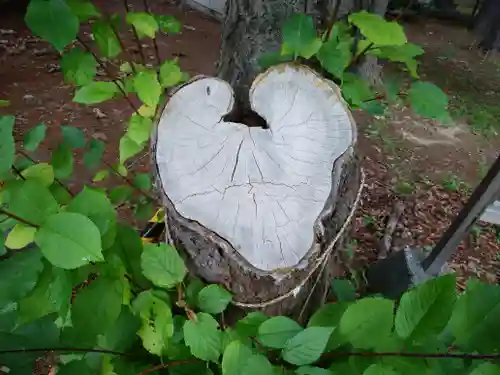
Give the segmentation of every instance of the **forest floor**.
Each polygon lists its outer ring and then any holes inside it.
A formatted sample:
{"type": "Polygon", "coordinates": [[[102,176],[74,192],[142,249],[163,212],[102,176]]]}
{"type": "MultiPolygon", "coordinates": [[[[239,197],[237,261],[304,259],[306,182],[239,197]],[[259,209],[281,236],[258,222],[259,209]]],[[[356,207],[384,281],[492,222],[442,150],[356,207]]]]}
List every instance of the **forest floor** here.
{"type": "MultiPolygon", "coordinates": [[[[355,114],[360,135],[360,143],[367,184],[353,230],[353,240],[348,250],[353,250],[353,268],[357,270],[378,258],[379,242],[384,233],[387,221],[397,203],[405,209],[392,236],[392,247],[397,250],[406,245],[428,249],[435,244],[497,155],[500,148],[500,60],[493,57],[486,59],[474,49],[472,36],[463,28],[426,21],[405,25],[410,41],[422,45],[427,52],[421,59],[421,79],[433,81],[449,93],[454,124],[447,126],[415,116],[406,108],[391,108],[385,116],[372,118],[360,113],[355,114]]],[[[10,99],[11,106],[0,111],[17,115],[16,137],[19,141],[27,130],[43,120],[49,127],[47,141],[42,144],[42,155],[50,155],[60,138],[58,126],[62,124],[80,127],[90,136],[103,140],[107,145],[105,158],[110,164],[116,161],[119,139],[131,110],[125,101],[115,101],[94,107],[84,107],[71,102],[72,88],[64,83],[58,62],[58,55],[44,43],[31,36],[24,24],[23,15],[13,12],[2,12],[0,18],[0,99],[10,99]]],[[[197,12],[179,9],[165,2],[155,2],[153,11],[176,16],[183,24],[182,34],[158,38],[161,58],[178,58],[183,69],[191,74],[214,74],[220,46],[220,24],[197,12]]],[[[500,266],[500,236],[493,227],[480,223],[461,246],[451,265],[461,279],[474,275],[490,282],[497,282],[497,270],[500,266]]],[[[95,2],[107,12],[124,12],[121,0],[101,0],[95,2]]],[[[76,177],[72,183],[80,186],[89,181],[91,176],[78,167],[76,177]]],[[[149,167],[149,158],[137,158],[135,171],[146,171],[149,167]]],[[[132,56],[139,57],[133,38],[128,38],[126,43],[132,56]]],[[[154,62],[154,51],[151,45],[144,45],[146,55],[154,62]]],[[[398,71],[386,70],[386,75],[398,75],[398,71]]]]}

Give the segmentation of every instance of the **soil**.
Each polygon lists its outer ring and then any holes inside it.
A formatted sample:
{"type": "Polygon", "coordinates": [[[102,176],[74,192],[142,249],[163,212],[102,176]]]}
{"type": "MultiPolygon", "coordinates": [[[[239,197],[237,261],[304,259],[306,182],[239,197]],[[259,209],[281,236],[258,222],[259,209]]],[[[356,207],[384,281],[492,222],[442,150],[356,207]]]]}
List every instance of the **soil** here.
{"type": "MultiPolygon", "coordinates": [[[[500,111],[495,111],[500,98],[500,61],[493,56],[486,58],[480,55],[474,47],[474,41],[467,31],[451,25],[420,21],[405,25],[410,41],[424,46],[426,53],[421,60],[421,77],[444,87],[449,94],[455,123],[447,126],[417,117],[406,108],[392,107],[384,117],[372,118],[364,114],[356,113],[360,136],[361,151],[364,156],[363,167],[367,177],[362,207],[358,214],[353,235],[355,249],[352,267],[359,269],[378,258],[378,243],[384,232],[387,219],[397,201],[403,202],[405,210],[393,235],[393,247],[397,250],[406,245],[421,248],[433,246],[462,206],[471,190],[480,180],[478,169],[484,170],[496,157],[500,148],[500,111]]],[[[107,144],[105,158],[108,163],[116,162],[119,139],[124,129],[124,122],[133,111],[125,100],[118,100],[94,107],[84,107],[71,102],[73,88],[64,82],[58,63],[58,54],[45,43],[32,36],[24,24],[22,12],[2,11],[0,17],[0,99],[10,99],[11,105],[7,108],[0,108],[0,114],[16,114],[16,139],[20,142],[27,130],[43,120],[49,127],[48,136],[37,156],[47,159],[60,140],[60,124],[80,127],[90,136],[103,140],[107,144]]],[[[153,12],[174,15],[184,24],[181,34],[157,38],[161,58],[178,58],[183,69],[191,74],[214,74],[220,46],[220,26],[218,22],[195,11],[180,8],[165,1],[151,2],[153,12]]],[[[495,283],[500,247],[494,228],[481,224],[461,246],[451,265],[462,279],[473,275],[495,283]]],[[[95,2],[107,13],[124,13],[122,0],[101,0],[95,2]]],[[[91,176],[80,166],[70,186],[78,187],[90,181],[91,176]]],[[[147,154],[136,158],[134,171],[146,171],[150,167],[147,154]]],[[[130,34],[125,43],[129,53],[136,58],[141,59],[134,38],[130,34]]],[[[145,54],[151,63],[155,62],[154,49],[150,43],[144,43],[145,54]]],[[[141,10],[142,1],[128,1],[141,10]]],[[[387,75],[399,75],[398,71],[386,69],[387,75]]],[[[89,40],[88,34],[83,30],[82,38],[89,40]]],[[[112,180],[108,184],[118,184],[120,180],[112,180]]]]}

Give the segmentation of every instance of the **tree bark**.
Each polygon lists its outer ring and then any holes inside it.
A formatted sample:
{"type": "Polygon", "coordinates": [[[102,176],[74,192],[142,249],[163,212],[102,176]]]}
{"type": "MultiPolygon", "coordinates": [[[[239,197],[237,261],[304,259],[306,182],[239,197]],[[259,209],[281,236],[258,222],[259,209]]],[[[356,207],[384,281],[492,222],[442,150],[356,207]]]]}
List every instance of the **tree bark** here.
{"type": "Polygon", "coordinates": [[[485,0],[482,5],[475,19],[475,32],[480,36],[481,40],[479,47],[485,51],[496,50],[500,51],[500,2],[496,0],[485,0]]]}

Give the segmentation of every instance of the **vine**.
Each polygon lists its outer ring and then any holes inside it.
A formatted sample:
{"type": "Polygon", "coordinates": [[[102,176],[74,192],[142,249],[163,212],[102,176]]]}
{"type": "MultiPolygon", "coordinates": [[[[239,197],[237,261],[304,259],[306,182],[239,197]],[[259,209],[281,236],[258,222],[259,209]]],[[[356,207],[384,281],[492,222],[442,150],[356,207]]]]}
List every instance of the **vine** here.
{"type": "MultiPolygon", "coordinates": [[[[314,375],[343,374],[498,374],[500,287],[471,280],[462,294],[457,294],[454,275],[445,275],[409,290],[398,302],[371,295],[355,300],[350,293],[338,293],[336,302],[321,306],[304,326],[285,316],[270,317],[253,311],[229,327],[224,322],[224,313],[233,301],[231,293],[219,285],[206,285],[188,273],[182,257],[172,245],[144,243],[136,229],[118,219],[115,206],[128,205],[139,219],[149,219],[157,209],[148,174],[132,175],[127,162],[145,150],[165,91],[189,79],[175,60],[161,60],[156,41],[159,33],[173,34],[181,31],[180,23],[170,15],[152,14],[146,0],[142,11],[132,11],[124,0],[127,16],[105,15],[88,0],[31,0],[25,20],[32,32],[47,41],[61,53],[61,67],[66,81],[75,86],[74,102],[90,106],[115,98],[125,98],[133,110],[119,145],[119,160],[113,165],[103,161],[104,142],[87,138],[80,128],[61,126],[61,141],[48,161],[37,161],[33,155],[45,139],[47,126],[41,122],[28,131],[21,146],[13,138],[14,116],[0,116],[0,230],[7,234],[0,244],[0,373],[30,374],[35,360],[48,351],[57,353],[57,374],[100,374],[105,375],[176,374],[270,375],[285,374],[314,375]],[[128,25],[139,42],[153,42],[158,67],[152,69],[141,51],[141,62],[132,61],[117,31],[128,25]],[[67,186],[75,165],[74,149],[83,151],[83,164],[95,177],[77,192],[67,186]],[[111,175],[117,175],[125,184],[107,189],[100,184],[111,175]],[[82,23],[91,25],[92,39],[86,42],[78,35],[82,23]],[[134,94],[142,104],[137,109],[130,98],[134,94]],[[107,75],[98,80],[98,68],[107,75]]],[[[327,30],[316,31],[312,18],[297,13],[283,27],[283,45],[281,51],[260,57],[263,67],[291,60],[311,65],[338,84],[349,106],[380,114],[388,103],[405,101],[420,115],[442,120],[448,119],[446,95],[436,86],[418,80],[417,58],[424,50],[408,42],[400,25],[363,11],[352,14],[345,21],[335,20],[335,11],[327,30]],[[375,88],[352,70],[365,54],[402,64],[414,80],[405,92],[388,83],[375,88]],[[352,53],[354,26],[363,34],[356,51],[352,53]]],[[[338,279],[331,284],[335,293],[338,279]]]]}

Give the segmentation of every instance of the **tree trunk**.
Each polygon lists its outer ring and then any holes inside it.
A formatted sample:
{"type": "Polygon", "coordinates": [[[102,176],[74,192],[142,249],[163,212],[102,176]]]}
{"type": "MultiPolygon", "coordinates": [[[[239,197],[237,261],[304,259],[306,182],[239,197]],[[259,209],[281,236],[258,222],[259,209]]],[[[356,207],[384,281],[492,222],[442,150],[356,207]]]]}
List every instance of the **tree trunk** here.
{"type": "MultiPolygon", "coordinates": [[[[300,96],[301,91],[310,92],[313,98],[320,86],[339,101],[340,93],[337,87],[304,67],[289,65],[269,70],[256,78],[261,71],[257,59],[263,54],[281,49],[281,25],[293,12],[306,12],[315,16],[318,23],[325,24],[335,4],[335,0],[227,0],[218,77],[233,86],[235,96],[220,79],[199,77],[182,88],[169,100],[157,127],[153,148],[158,184],[164,197],[170,235],[175,245],[186,252],[190,270],[207,282],[222,284],[232,292],[237,305],[245,310],[260,310],[270,314],[288,315],[303,319],[326,298],[332,278],[342,272],[343,252],[349,240],[351,214],[359,197],[360,169],[354,122],[346,106],[337,116],[344,120],[333,120],[325,129],[336,127],[343,121],[344,150],[332,159],[328,156],[330,167],[328,174],[329,194],[312,220],[307,221],[309,207],[318,203],[295,206],[297,210],[291,209],[290,194],[278,194],[270,201],[248,198],[253,194],[255,173],[270,190],[263,193],[266,198],[274,186],[306,186],[326,191],[310,178],[291,184],[266,182],[271,178],[293,179],[302,172],[301,160],[295,153],[309,152],[313,155],[324,151],[321,147],[299,142],[302,126],[311,126],[306,139],[314,138],[315,142],[326,142],[327,136],[320,136],[316,127],[307,124],[311,116],[320,116],[321,107],[303,118],[303,112],[288,116],[297,107],[309,112],[316,101],[305,103],[307,96],[300,96]],[[225,123],[223,114],[231,111],[235,100],[250,106],[266,121],[271,130],[248,128],[252,141],[248,143],[245,138],[232,143],[233,133],[242,126],[233,124],[238,118],[225,123]],[[274,144],[278,158],[291,157],[287,161],[295,166],[268,161],[260,166],[259,154],[265,147],[259,143],[260,136],[269,131],[274,143],[282,130],[295,124],[298,138],[288,138],[274,144]],[[247,192],[238,193],[233,205],[222,204],[223,212],[232,213],[221,222],[219,215],[212,217],[207,206],[220,210],[218,199],[228,199],[225,193],[236,186],[248,186],[247,192]],[[234,144],[229,163],[221,162],[219,171],[208,170],[225,151],[228,144],[234,144]],[[311,237],[309,244],[291,252],[296,237],[311,237]],[[193,153],[204,160],[204,148],[215,148],[205,162],[188,160],[193,153]],[[271,207],[276,205],[283,209],[286,223],[279,224],[280,219],[271,207]],[[282,260],[270,261],[272,250],[281,249],[282,260]],[[267,234],[259,240],[251,236],[258,224],[257,232],[267,234]],[[303,223],[284,233],[282,228],[296,222],[303,223]],[[257,92],[265,92],[269,100],[259,101],[257,92]],[[232,171],[225,186],[226,163],[232,171]],[[182,124],[182,134],[176,133],[174,124],[182,124]],[[306,77],[301,88],[295,77],[306,77]],[[239,176],[241,164],[246,166],[244,177],[239,176]],[[178,156],[167,150],[180,147],[178,156]],[[256,222],[253,216],[262,215],[262,210],[269,210],[256,222]],[[242,182],[235,186],[232,180],[242,177],[242,182]],[[183,103],[195,103],[197,107],[188,108],[183,103]],[[288,217],[289,210],[294,211],[297,217],[288,217]],[[188,204],[193,197],[204,199],[188,204]],[[203,172],[203,177],[192,177],[203,172]],[[282,118],[283,125],[276,124],[282,118]],[[192,188],[196,184],[206,186],[192,188]],[[261,250],[252,253],[252,248],[261,250]]],[[[346,16],[354,7],[354,0],[343,0],[338,16],[346,16]]],[[[384,14],[388,0],[379,0],[369,9],[384,14]]],[[[363,67],[364,74],[376,76],[376,65],[372,62],[363,67]]],[[[303,192],[293,199],[313,199],[312,193],[303,192]]],[[[315,169],[317,165],[303,170],[315,169]]]]}
{"type": "Polygon", "coordinates": [[[480,36],[481,40],[479,47],[485,51],[496,50],[500,50],[500,2],[497,0],[485,0],[482,5],[475,19],[475,32],[480,36]]]}

